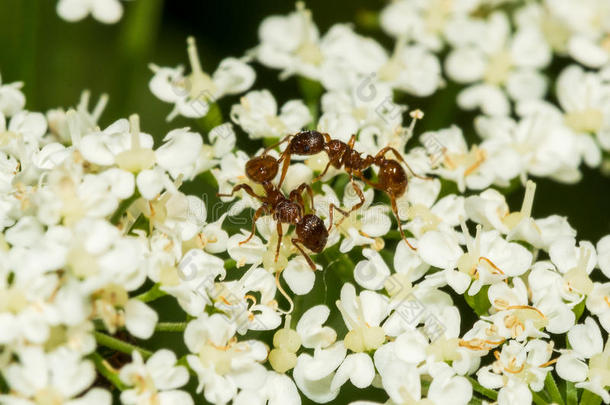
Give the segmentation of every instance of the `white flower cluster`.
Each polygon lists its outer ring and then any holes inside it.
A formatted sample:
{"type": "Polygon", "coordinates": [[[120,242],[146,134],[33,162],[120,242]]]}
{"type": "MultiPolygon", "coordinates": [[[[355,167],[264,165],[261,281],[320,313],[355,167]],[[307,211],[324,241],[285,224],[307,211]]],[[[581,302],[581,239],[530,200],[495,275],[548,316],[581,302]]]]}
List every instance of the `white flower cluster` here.
{"type": "MultiPolygon", "coordinates": [[[[496,402],[501,405],[580,401],[585,404],[610,403],[610,234],[594,242],[580,240],[565,216],[533,217],[536,186],[530,175],[574,183],[581,178],[581,163],[597,168],[610,150],[610,8],[606,0],[553,0],[526,2],[491,0],[397,0],[378,15],[382,29],[396,40],[392,53],[346,24],[335,24],[322,36],[302,2],[289,15],[267,17],[259,27],[260,43],[242,58],[225,58],[211,76],[203,71],[193,37],[188,39],[189,70],[152,65],[151,93],[174,107],[168,116],[207,119],[221,97],[246,93],[230,109],[230,120],[252,140],[279,140],[308,126],[372,159],[373,177],[346,168],[357,158],[332,161],[328,144],[323,152],[291,160],[282,146],[262,152],[288,168],[282,186],[255,183],[247,169],[251,156],[241,150],[232,122],[220,123],[204,137],[188,128],[174,129],[162,138],[142,132],[137,114],[101,129],[98,125],[107,97],[90,110],[86,91],[77,107],[40,113],[27,111],[20,83],[0,85],[0,400],[9,404],[110,404],[113,392],[125,404],[192,404],[195,394],[214,404],[301,404],[301,394],[319,404],[338,400],[342,387],[376,392],[379,402],[357,401],[353,405],[380,403],[434,405],[496,402]],[[450,83],[459,85],[456,102],[461,109],[481,111],[473,122],[481,143],[470,143],[458,125],[420,134],[417,145],[405,149],[423,115],[402,105],[395,96],[430,97],[450,83]],[[269,211],[271,197],[293,196],[301,184],[313,185],[309,214],[323,218],[328,235],[320,254],[311,258],[300,246],[300,228],[287,226],[278,211],[269,211]],[[297,76],[305,90],[303,99],[292,99],[280,107],[269,89],[254,89],[253,61],[280,71],[280,79],[297,76]],[[223,202],[234,202],[228,211],[209,210],[209,200],[180,191],[183,182],[194,184],[210,171],[223,202]],[[180,333],[187,353],[179,359],[171,346],[152,352],[137,346],[160,331],[180,333]],[[382,181],[383,164],[406,161],[413,175],[400,193],[382,181]],[[154,300],[167,295],[182,309],[182,323],[160,322],[154,300]],[[516,187],[526,185],[522,207],[511,209],[499,189],[516,187]],[[555,98],[547,98],[551,63],[565,64],[556,79],[555,98]],[[238,221],[247,209],[255,210],[252,233],[238,221]],[[131,361],[111,359],[107,350],[131,355],[131,361]],[[326,285],[325,275],[332,272],[342,285],[326,285]],[[97,375],[106,378],[108,385],[94,384],[97,375]],[[197,382],[191,393],[185,386],[190,380],[197,382]],[[404,241],[395,227],[409,233],[404,241]]],[[[120,17],[118,0],[61,0],[57,8],[62,17],[75,21],[90,13],[105,23],[120,17]]]]}

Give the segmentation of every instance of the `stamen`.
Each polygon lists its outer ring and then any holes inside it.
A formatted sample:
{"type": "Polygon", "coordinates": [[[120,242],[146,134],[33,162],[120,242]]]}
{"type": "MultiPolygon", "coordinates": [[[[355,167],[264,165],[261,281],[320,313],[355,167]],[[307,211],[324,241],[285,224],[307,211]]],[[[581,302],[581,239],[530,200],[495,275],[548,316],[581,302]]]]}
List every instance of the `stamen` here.
{"type": "Polygon", "coordinates": [[[465,170],[464,175],[465,177],[473,173],[486,159],[486,154],[485,150],[482,150],[478,149],[476,145],[472,147],[475,154],[477,157],[477,159],[474,164],[473,164],[465,170]]]}
{"type": "Polygon", "coordinates": [[[522,218],[529,218],[531,215],[533,204],[536,187],[536,184],[532,180],[528,180],[526,184],[526,188],[524,197],[521,209],[522,218]]]}
{"type": "Polygon", "coordinates": [[[460,217],[460,226],[466,242],[467,250],[470,252],[474,250],[473,244],[472,243],[472,239],[464,219],[463,217],[460,217]]]}
{"type": "Polygon", "coordinates": [[[539,368],[543,368],[551,365],[557,362],[558,360],[558,358],[556,358],[549,361],[538,366],[539,368]]]}
{"type": "Polygon", "coordinates": [[[409,114],[412,119],[408,129],[409,139],[412,135],[417,121],[423,119],[424,115],[423,111],[419,110],[421,109],[412,110],[409,114]]]}
{"type": "Polygon", "coordinates": [[[132,114],[129,118],[131,134],[131,150],[140,149],[140,127],[139,116],[136,114],[132,114]]]}
{"type": "Polygon", "coordinates": [[[83,111],[87,111],[88,109],[89,102],[90,98],[90,91],[88,90],[84,90],[81,94],[81,95],[77,109],[83,111]]]}
{"type": "Polygon", "coordinates": [[[525,369],[525,364],[522,364],[519,368],[515,370],[516,369],[508,368],[509,367],[504,368],[504,371],[508,372],[512,374],[518,374],[525,369]]]}
{"type": "Polygon", "coordinates": [[[336,300],[336,305],[345,320],[349,325],[347,325],[349,329],[354,329],[360,324],[357,322],[348,314],[340,300],[336,300]]]}
{"type": "Polygon", "coordinates": [[[532,306],[526,305],[516,305],[512,306],[508,306],[506,309],[508,310],[515,309],[521,309],[532,310],[538,313],[542,318],[546,319],[546,316],[538,309],[532,306]]]}
{"type": "Polygon", "coordinates": [[[478,258],[479,262],[482,260],[486,262],[495,270],[500,274],[505,275],[505,273],[489,259],[486,257],[482,256],[478,258]]]}
{"type": "Polygon", "coordinates": [[[196,43],[194,37],[190,36],[187,39],[187,50],[190,66],[191,64],[191,70],[194,75],[203,73],[203,72],[198,55],[197,50],[196,43]]]}
{"type": "Polygon", "coordinates": [[[107,104],[109,98],[107,94],[102,94],[99,99],[91,114],[92,117],[95,124],[98,121],[107,104]]]}

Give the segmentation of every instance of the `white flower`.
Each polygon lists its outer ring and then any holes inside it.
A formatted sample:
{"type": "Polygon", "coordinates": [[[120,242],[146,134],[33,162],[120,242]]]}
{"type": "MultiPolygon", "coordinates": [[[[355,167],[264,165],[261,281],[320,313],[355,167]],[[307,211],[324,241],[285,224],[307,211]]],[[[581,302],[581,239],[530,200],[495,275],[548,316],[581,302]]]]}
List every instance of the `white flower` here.
{"type": "Polygon", "coordinates": [[[606,331],[610,331],[610,306],[607,301],[610,301],[610,283],[609,282],[603,284],[599,283],[594,283],[593,288],[586,298],[586,308],[593,314],[597,316],[600,323],[606,331]]]}
{"type": "Polygon", "coordinates": [[[67,350],[60,350],[46,354],[42,348],[36,346],[32,346],[18,350],[19,363],[13,363],[5,369],[3,374],[11,390],[11,394],[5,395],[0,395],[0,400],[10,403],[37,403],[43,401],[49,401],[69,405],[110,405],[112,396],[106,390],[95,388],[85,392],[95,380],[96,373],[93,364],[87,360],[81,360],[78,354],[67,350]]]}
{"type": "Polygon", "coordinates": [[[512,178],[516,177],[521,171],[520,155],[506,147],[505,143],[500,142],[486,141],[479,145],[473,145],[469,148],[460,129],[456,125],[449,128],[423,134],[422,138],[429,137],[442,146],[442,160],[440,166],[428,171],[438,174],[442,177],[456,182],[460,191],[464,191],[466,187],[474,189],[482,189],[494,184],[501,186],[507,186],[512,178]]]}
{"type": "Polygon", "coordinates": [[[233,105],[231,111],[231,119],[243,129],[248,134],[251,139],[270,138],[280,138],[287,134],[294,133],[302,129],[311,120],[311,116],[305,104],[300,100],[292,100],[285,103],[281,108],[278,115],[278,107],[275,98],[267,89],[258,91],[252,91],[248,93],[240,99],[240,104],[233,105]]]}
{"type": "MultiPolygon", "coordinates": [[[[339,211],[334,210],[332,227],[327,246],[332,246],[338,239],[340,234],[346,237],[341,242],[339,250],[343,253],[349,252],[356,246],[370,245],[375,248],[380,248],[381,238],[390,230],[391,222],[387,206],[373,204],[374,190],[370,189],[364,190],[362,182],[357,181],[353,182],[363,191],[364,200],[360,208],[352,212],[345,219],[339,211]],[[342,223],[337,225],[338,220],[342,223]]],[[[324,194],[316,199],[326,218],[330,221],[330,203],[348,212],[353,207],[361,202],[360,198],[351,183],[347,183],[344,190],[343,204],[341,206],[335,192],[327,185],[321,186],[324,194]]]]}
{"type": "Polygon", "coordinates": [[[573,1],[545,0],[550,19],[556,19],[556,24],[562,28],[564,32],[559,38],[565,38],[566,43],[564,51],[579,62],[589,67],[596,68],[600,67],[607,63],[610,57],[610,53],[607,46],[607,34],[610,29],[609,17],[610,13],[606,3],[602,0],[573,1]]]}
{"type": "MultiPolygon", "coordinates": [[[[565,122],[576,134],[583,134],[583,143],[589,138],[588,134],[594,135],[602,148],[606,150],[610,149],[610,83],[607,70],[605,75],[601,72],[586,72],[580,67],[576,65],[570,65],[562,71],[557,81],[557,95],[565,122]]],[[[599,152],[595,153],[593,147],[592,157],[586,160],[587,164],[594,166],[599,163],[599,152]]]]}
{"type": "Polygon", "coordinates": [[[516,151],[520,156],[522,172],[541,177],[548,177],[562,182],[573,183],[579,180],[581,176],[579,167],[586,155],[586,149],[582,145],[582,138],[565,125],[561,115],[547,109],[533,109],[518,121],[505,117],[496,117],[478,118],[475,123],[478,133],[487,140],[495,140],[504,142],[504,147],[516,151]]]}
{"type": "Polygon", "coordinates": [[[475,9],[479,2],[470,0],[461,0],[453,2],[437,1],[421,1],[402,0],[392,2],[385,7],[380,14],[380,25],[384,31],[396,38],[404,37],[437,52],[441,50],[444,42],[444,32],[451,21],[464,17],[475,9]]]}
{"type": "Polygon", "coordinates": [[[122,382],[131,388],[121,392],[121,402],[125,404],[152,405],[156,404],[165,405],[179,403],[188,405],[194,403],[191,397],[186,391],[176,390],[188,383],[189,377],[187,369],[183,366],[176,366],[176,357],[174,353],[166,349],[162,349],[154,353],[144,364],[141,354],[137,350],[132,353],[132,363],[127,364],[121,368],[119,375],[122,382]]]}
{"type": "Polygon", "coordinates": [[[121,18],[123,14],[123,8],[119,0],[60,0],[57,4],[57,14],[66,21],[73,22],[79,21],[85,18],[90,14],[97,20],[106,24],[112,24],[118,22],[121,18]]]}
{"type": "Polygon", "coordinates": [[[378,69],[379,80],[387,83],[393,88],[419,97],[430,96],[439,88],[442,82],[440,71],[441,71],[440,63],[435,55],[427,51],[424,47],[416,45],[406,45],[398,39],[393,55],[378,69]]]}
{"type": "Polygon", "coordinates": [[[570,345],[573,349],[564,351],[557,361],[556,370],[559,376],[567,381],[578,382],[582,382],[587,378],[588,372],[588,368],[584,360],[602,352],[603,350],[603,341],[601,333],[598,326],[592,318],[588,317],[583,324],[578,324],[571,327],[567,335],[570,345]]]}
{"type": "Polygon", "coordinates": [[[2,84],[1,75],[0,78],[0,113],[6,116],[10,117],[23,109],[26,101],[25,97],[20,89],[22,88],[23,84],[22,82],[17,82],[6,84],[2,84]]]}
{"type": "Polygon", "coordinates": [[[488,115],[509,115],[510,107],[503,90],[514,100],[537,99],[542,97],[546,90],[546,80],[538,70],[547,66],[551,58],[551,50],[544,40],[542,33],[536,26],[529,25],[518,28],[513,35],[507,15],[501,12],[494,12],[485,21],[462,19],[448,26],[447,39],[456,46],[447,57],[445,67],[450,78],[461,83],[476,83],[462,91],[458,97],[458,103],[462,108],[471,109],[479,107],[488,115]]]}
{"type": "Polygon", "coordinates": [[[596,246],[597,250],[597,258],[598,262],[597,266],[603,273],[607,278],[610,278],[610,235],[606,235],[598,241],[596,246]]]}
{"type": "Polygon", "coordinates": [[[304,3],[297,3],[297,10],[285,16],[276,15],[265,18],[259,27],[258,34],[260,43],[256,50],[256,57],[264,65],[283,70],[281,77],[286,77],[296,74],[315,79],[319,79],[319,66],[323,59],[319,44],[319,33],[317,27],[312,21],[311,12],[304,8],[304,3]]]}
{"type": "Polygon", "coordinates": [[[149,84],[150,91],[162,101],[175,104],[174,108],[167,117],[168,121],[178,115],[182,115],[189,118],[199,118],[205,116],[210,108],[210,104],[215,102],[224,95],[241,93],[251,87],[256,77],[254,70],[242,60],[234,58],[227,58],[222,61],[216,71],[210,76],[203,71],[197,52],[194,38],[190,36],[187,40],[188,46],[188,54],[191,67],[191,74],[186,77],[183,73],[183,67],[171,68],[151,65],[154,75],[149,84]]]}
{"type": "Polygon", "coordinates": [[[531,394],[527,388],[529,386],[533,391],[537,392],[543,389],[546,375],[552,368],[547,365],[552,353],[552,343],[534,339],[523,345],[513,340],[503,346],[496,360],[492,365],[483,367],[476,373],[480,384],[487,388],[494,389],[500,388],[499,403],[508,405],[513,404],[516,399],[524,403],[531,403],[531,394]]]}
{"type": "Polygon", "coordinates": [[[264,344],[255,340],[248,340],[239,342],[235,336],[235,326],[225,316],[218,314],[208,315],[204,313],[197,319],[188,323],[184,336],[185,343],[192,354],[187,356],[188,364],[197,375],[199,380],[197,390],[198,394],[203,391],[206,401],[218,404],[226,404],[236,397],[238,391],[243,389],[256,390],[264,384],[267,372],[265,368],[260,364],[267,356],[268,349],[264,344]]]}

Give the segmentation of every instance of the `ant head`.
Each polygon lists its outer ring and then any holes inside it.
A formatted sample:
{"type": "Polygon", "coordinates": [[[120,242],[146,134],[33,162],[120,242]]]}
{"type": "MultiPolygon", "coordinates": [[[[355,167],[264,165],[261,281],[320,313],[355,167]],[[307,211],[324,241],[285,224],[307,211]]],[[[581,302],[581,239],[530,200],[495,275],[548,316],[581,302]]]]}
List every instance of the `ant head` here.
{"type": "Polygon", "coordinates": [[[275,178],[278,172],[279,166],[277,161],[274,157],[265,154],[265,155],[258,156],[251,159],[246,163],[245,168],[246,174],[248,178],[257,183],[269,182],[275,178]]]}
{"type": "Polygon", "coordinates": [[[347,144],[339,140],[333,139],[327,143],[325,147],[328,157],[331,162],[337,162],[343,155],[348,148],[347,144]]]}

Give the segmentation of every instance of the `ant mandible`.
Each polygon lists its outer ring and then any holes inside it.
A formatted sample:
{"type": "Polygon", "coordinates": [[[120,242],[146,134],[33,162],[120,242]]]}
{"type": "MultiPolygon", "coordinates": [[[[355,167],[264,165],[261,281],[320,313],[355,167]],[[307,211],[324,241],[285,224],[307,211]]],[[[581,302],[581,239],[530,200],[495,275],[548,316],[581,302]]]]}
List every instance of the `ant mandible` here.
{"type": "MultiPolygon", "coordinates": [[[[386,192],[390,198],[393,212],[397,220],[400,233],[402,238],[412,250],[416,250],[408,241],[401,226],[402,222],[399,216],[396,200],[406,192],[408,181],[407,173],[399,163],[403,163],[414,177],[430,180],[430,178],[420,176],[415,173],[395,148],[388,146],[380,150],[375,156],[367,155],[363,157],[361,153],[354,149],[355,141],[355,133],[347,143],[336,139],[332,139],[328,134],[312,130],[308,130],[287,136],[278,143],[267,148],[260,157],[265,156],[268,151],[286,142],[290,142],[276,163],[283,164],[279,185],[281,185],[286,175],[291,155],[313,155],[324,151],[328,155],[329,161],[324,169],[312,182],[318,181],[326,174],[331,165],[337,169],[343,168],[349,176],[353,188],[361,200],[347,212],[337,207],[333,204],[330,205],[330,218],[334,209],[343,214],[343,218],[338,222],[337,226],[352,212],[357,210],[364,204],[365,200],[362,190],[353,180],[353,176],[358,177],[371,187],[386,192]],[[363,171],[374,165],[379,167],[378,182],[374,183],[365,177],[363,171]],[[391,151],[398,160],[389,159],[384,156],[391,151]]],[[[276,169],[274,176],[278,173],[276,169]]],[[[332,225],[332,220],[329,229],[332,225]]]]}
{"type": "MultiPolygon", "coordinates": [[[[293,244],[305,258],[312,270],[316,271],[316,266],[304,249],[303,246],[315,253],[321,253],[326,245],[329,233],[321,218],[314,214],[305,214],[305,205],[302,195],[303,191],[307,192],[310,198],[311,207],[314,207],[313,190],[308,184],[303,183],[296,189],[291,191],[288,198],[274,185],[268,179],[261,182],[266,195],[257,195],[249,185],[244,183],[236,185],[229,194],[216,194],[221,197],[229,197],[241,189],[261,201],[262,205],[256,210],[252,220],[252,229],[248,238],[238,243],[241,245],[247,243],[254,235],[256,231],[256,221],[262,215],[272,215],[275,221],[278,235],[275,257],[276,263],[278,259],[283,233],[282,224],[295,225],[297,237],[290,240],[293,244]]],[[[248,177],[262,179],[276,176],[269,176],[274,169],[268,170],[262,165],[263,169],[258,169],[256,163],[269,162],[265,159],[261,160],[254,158],[253,169],[248,177]]],[[[332,225],[332,214],[330,220],[332,225]]],[[[277,173],[277,166],[274,172],[277,173]]]]}

